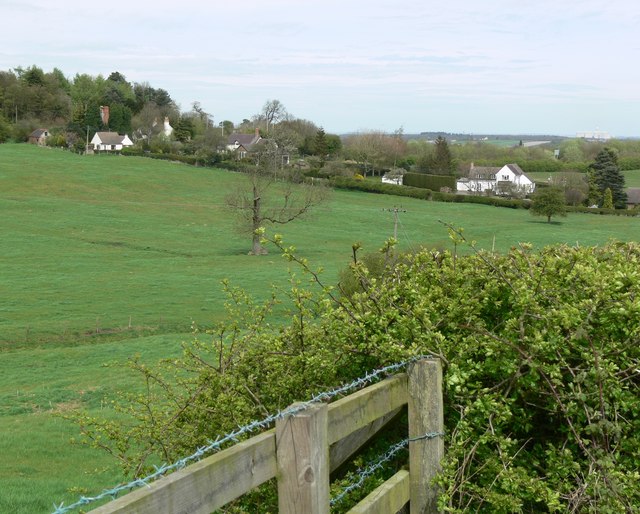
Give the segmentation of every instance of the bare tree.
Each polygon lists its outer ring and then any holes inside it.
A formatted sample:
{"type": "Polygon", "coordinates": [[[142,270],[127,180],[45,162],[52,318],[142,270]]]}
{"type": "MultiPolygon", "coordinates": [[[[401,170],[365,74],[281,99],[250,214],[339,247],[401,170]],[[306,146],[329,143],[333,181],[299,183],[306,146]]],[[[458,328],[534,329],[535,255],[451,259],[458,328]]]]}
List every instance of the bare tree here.
{"type": "Polygon", "coordinates": [[[163,125],[162,123],[163,119],[162,111],[154,102],[147,102],[140,112],[133,117],[132,122],[132,126],[134,130],[134,137],[144,139],[147,145],[153,136],[161,132],[163,125]]]}
{"type": "Polygon", "coordinates": [[[315,184],[295,184],[291,181],[280,181],[276,182],[274,173],[270,166],[261,166],[250,167],[246,171],[247,180],[243,186],[235,192],[227,196],[226,203],[237,215],[241,230],[252,234],[252,255],[263,255],[268,253],[261,243],[260,229],[268,225],[282,225],[306,216],[313,208],[327,199],[329,194],[329,189],[323,185],[315,184]]]}
{"type": "Polygon", "coordinates": [[[266,131],[268,134],[270,125],[272,125],[287,116],[287,112],[285,107],[279,100],[276,99],[272,100],[268,100],[264,105],[262,109],[261,116],[266,122],[266,131]]]}
{"type": "Polygon", "coordinates": [[[561,188],[564,192],[567,204],[572,205],[579,205],[588,197],[589,189],[588,179],[586,173],[567,171],[569,172],[561,172],[553,173],[549,178],[550,185],[561,188]]]}
{"type": "Polygon", "coordinates": [[[370,131],[351,135],[345,140],[345,150],[348,156],[356,161],[361,167],[365,175],[370,173],[373,175],[381,173],[381,168],[394,165],[400,155],[402,150],[401,146],[402,140],[401,134],[394,134],[394,136],[390,136],[380,131],[370,131]]]}

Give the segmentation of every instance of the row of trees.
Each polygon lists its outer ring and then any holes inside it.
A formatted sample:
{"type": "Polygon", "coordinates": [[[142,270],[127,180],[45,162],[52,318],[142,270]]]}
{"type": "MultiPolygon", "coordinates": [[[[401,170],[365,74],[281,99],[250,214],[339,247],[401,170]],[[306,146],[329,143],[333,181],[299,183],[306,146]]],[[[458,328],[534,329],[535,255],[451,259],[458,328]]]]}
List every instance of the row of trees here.
{"type": "Polygon", "coordinates": [[[84,141],[88,133],[108,129],[121,133],[130,133],[135,129],[145,130],[149,111],[153,111],[154,119],[170,116],[177,120],[179,116],[178,108],[167,91],[151,87],[148,83],[129,83],[120,72],[112,72],[106,79],[100,75],[96,77],[85,74],[78,74],[70,80],[57,68],[47,74],[35,65],[25,69],[20,67],[9,71],[0,71],[0,139],[25,140],[33,129],[46,126],[54,136],[53,144],[73,146],[77,140],[84,141]],[[110,113],[108,124],[102,121],[100,108],[109,105],[110,113]]]}
{"type": "Polygon", "coordinates": [[[289,113],[280,100],[268,100],[260,111],[236,125],[227,119],[219,122],[196,101],[188,111],[181,111],[166,90],[154,88],[147,83],[131,83],[117,70],[107,77],[79,74],[69,80],[58,68],[47,73],[35,66],[0,73],[0,142],[7,139],[25,140],[34,128],[47,126],[53,135],[49,144],[83,150],[86,139],[100,129],[130,134],[140,150],[162,153],[195,156],[197,162],[216,162],[237,157],[225,151],[227,137],[233,132],[254,133],[257,128],[271,144],[259,146],[257,153],[246,160],[254,163],[276,155],[273,162],[283,162],[282,155],[288,155],[290,162],[296,162],[296,156],[303,157],[319,176],[349,175],[378,175],[391,171],[398,174],[408,170],[439,175],[465,175],[471,162],[482,165],[501,165],[508,162],[517,162],[527,171],[550,171],[550,185],[563,189],[567,204],[609,206],[608,193],[614,207],[621,208],[625,206],[624,179],[619,171],[621,161],[627,168],[635,163],[640,167],[640,143],[636,141],[611,141],[605,149],[602,143],[573,140],[560,141],[559,160],[551,148],[516,146],[507,148],[480,142],[450,143],[441,135],[433,140],[406,137],[401,128],[390,134],[379,131],[366,131],[342,137],[327,133],[311,121],[297,118],[289,113]],[[108,123],[99,116],[102,104],[110,107],[108,123]],[[166,118],[174,131],[168,137],[163,130],[166,118]]]}
{"type": "Polygon", "coordinates": [[[253,133],[258,128],[287,152],[318,156],[323,160],[341,149],[341,140],[337,135],[327,134],[312,122],[296,118],[289,114],[280,100],[268,100],[258,113],[242,120],[237,126],[230,120],[215,122],[212,114],[205,111],[199,102],[193,102],[189,110],[182,111],[166,90],[152,87],[148,82],[132,83],[116,70],[107,77],[78,74],[70,80],[57,68],[48,73],[36,66],[0,72],[0,143],[7,140],[26,141],[33,129],[46,127],[52,135],[49,144],[83,151],[85,142],[97,131],[107,130],[130,135],[140,149],[166,153],[195,155],[203,159],[211,158],[226,146],[226,139],[232,132],[253,133]],[[108,106],[110,114],[107,122],[101,118],[101,106],[108,106]],[[170,136],[165,135],[164,126],[167,118],[173,130],[170,136]]]}
{"type": "Polygon", "coordinates": [[[625,179],[618,165],[617,152],[613,149],[605,147],[595,157],[594,162],[590,165],[588,174],[565,174],[552,182],[549,187],[539,188],[533,197],[531,208],[532,214],[546,217],[549,223],[553,216],[566,216],[566,203],[577,205],[576,201],[578,193],[588,200],[590,204],[607,209],[626,209],[627,197],[625,189],[625,179]]]}

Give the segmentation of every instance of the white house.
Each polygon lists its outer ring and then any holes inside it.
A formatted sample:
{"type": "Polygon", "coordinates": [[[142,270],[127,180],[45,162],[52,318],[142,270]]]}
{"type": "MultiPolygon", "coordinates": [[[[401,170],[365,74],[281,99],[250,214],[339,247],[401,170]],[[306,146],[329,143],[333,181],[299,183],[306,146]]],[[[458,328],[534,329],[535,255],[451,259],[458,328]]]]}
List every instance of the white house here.
{"type": "Polygon", "coordinates": [[[467,193],[475,193],[480,194],[489,191],[495,194],[511,194],[515,193],[524,194],[531,194],[535,189],[535,184],[523,171],[517,164],[507,164],[501,167],[476,167],[472,162],[471,164],[468,177],[459,178],[456,184],[458,192],[467,193]]]}
{"type": "Polygon", "coordinates": [[[170,137],[173,133],[174,129],[170,124],[169,118],[165,116],[163,127],[163,132],[166,137],[170,137]]]}
{"type": "Polygon", "coordinates": [[[96,132],[90,143],[91,147],[96,151],[119,151],[126,147],[133,146],[133,143],[127,135],[120,135],[114,132],[96,132]]]}

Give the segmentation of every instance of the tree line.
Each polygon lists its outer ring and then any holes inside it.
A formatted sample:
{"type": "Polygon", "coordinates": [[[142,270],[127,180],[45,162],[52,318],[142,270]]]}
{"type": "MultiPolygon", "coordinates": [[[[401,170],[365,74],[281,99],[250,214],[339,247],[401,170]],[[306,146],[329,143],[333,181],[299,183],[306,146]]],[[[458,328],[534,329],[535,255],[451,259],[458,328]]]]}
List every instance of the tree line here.
{"type": "Polygon", "coordinates": [[[402,126],[391,133],[377,130],[369,130],[341,136],[327,133],[313,122],[293,116],[278,99],[267,100],[259,111],[237,123],[229,120],[217,120],[195,100],[187,111],[182,111],[166,90],[152,86],[147,82],[130,82],[117,70],[105,77],[80,74],[68,79],[58,67],[47,73],[36,65],[0,72],[0,141],[26,141],[33,129],[47,127],[51,135],[47,144],[82,152],[88,140],[98,131],[107,130],[130,135],[139,151],[191,158],[197,163],[215,164],[225,160],[237,161],[239,156],[226,151],[227,138],[233,133],[260,133],[270,144],[257,147],[243,159],[246,164],[255,164],[266,158],[278,163],[298,164],[305,174],[323,178],[342,176],[361,178],[389,173],[399,175],[409,171],[428,174],[465,176],[471,163],[482,166],[501,166],[506,163],[517,163],[524,171],[549,173],[549,184],[563,191],[565,204],[625,207],[624,179],[619,171],[640,168],[640,140],[613,140],[606,143],[572,139],[556,140],[553,145],[500,147],[483,141],[451,141],[440,135],[433,139],[405,135],[402,126]],[[109,120],[101,118],[101,106],[109,106],[109,120]],[[164,131],[165,118],[173,129],[169,136],[164,131]]]}

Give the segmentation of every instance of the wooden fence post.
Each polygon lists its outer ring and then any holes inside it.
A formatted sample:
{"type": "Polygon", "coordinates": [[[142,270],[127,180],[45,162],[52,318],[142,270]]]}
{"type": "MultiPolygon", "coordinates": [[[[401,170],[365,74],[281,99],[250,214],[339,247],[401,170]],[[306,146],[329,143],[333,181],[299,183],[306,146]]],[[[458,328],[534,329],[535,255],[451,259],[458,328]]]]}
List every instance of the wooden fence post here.
{"type": "MultiPolygon", "coordinates": [[[[409,395],[408,402],[409,438],[419,438],[427,434],[443,432],[444,424],[442,386],[442,370],[440,361],[436,359],[423,359],[412,364],[408,370],[409,379],[408,386],[409,395]]],[[[434,477],[440,469],[440,462],[444,456],[444,442],[441,436],[430,438],[420,439],[409,442],[410,482],[410,514],[429,514],[438,512],[437,507],[438,488],[431,483],[434,477]]]]}
{"type": "Polygon", "coordinates": [[[288,416],[276,422],[276,448],[279,514],[329,514],[329,456],[328,433],[328,408],[325,403],[311,406],[293,415],[288,416]]]}

